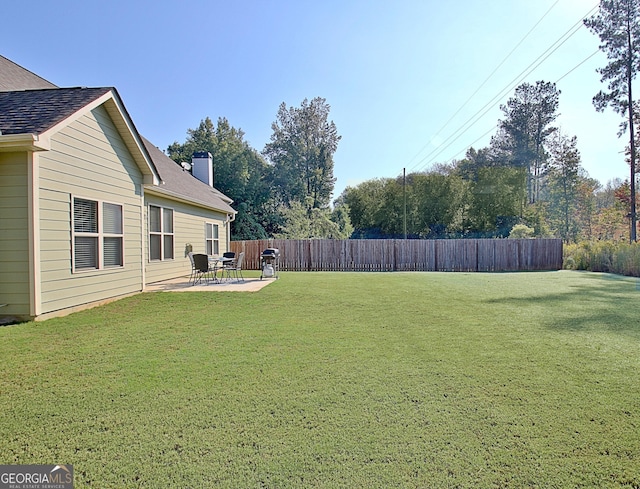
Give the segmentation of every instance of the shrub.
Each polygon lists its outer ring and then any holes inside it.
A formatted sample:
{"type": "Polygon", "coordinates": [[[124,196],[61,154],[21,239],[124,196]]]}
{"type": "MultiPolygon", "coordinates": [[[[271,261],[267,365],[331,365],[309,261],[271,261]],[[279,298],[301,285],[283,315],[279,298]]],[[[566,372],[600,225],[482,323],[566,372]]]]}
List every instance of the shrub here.
{"type": "Polygon", "coordinates": [[[509,238],[516,239],[533,238],[535,233],[535,229],[528,226],[524,224],[515,224],[509,233],[509,238]]]}
{"type": "Polygon", "coordinates": [[[630,276],[640,276],[640,243],[627,243],[611,241],[591,241],[564,245],[564,269],[612,273],[630,276]]]}

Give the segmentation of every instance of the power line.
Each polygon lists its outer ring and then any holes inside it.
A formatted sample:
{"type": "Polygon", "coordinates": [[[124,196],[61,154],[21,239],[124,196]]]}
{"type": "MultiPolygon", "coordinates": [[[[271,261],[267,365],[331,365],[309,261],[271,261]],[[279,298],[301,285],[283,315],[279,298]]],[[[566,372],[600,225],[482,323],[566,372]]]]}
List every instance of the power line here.
{"type": "MultiPolygon", "coordinates": [[[[442,152],[448,148],[457,140],[471,127],[488,112],[492,109],[495,101],[502,98],[536,69],[580,29],[583,27],[582,19],[577,22],[524,70],[508,85],[453,133],[443,142],[417,164],[414,168],[427,159],[431,157],[422,167],[424,167],[433,162],[442,152]]],[[[589,15],[598,6],[594,6],[583,18],[589,15]]]]}
{"type": "MultiPolygon", "coordinates": [[[[436,133],[433,137],[437,137],[449,124],[462,110],[484,86],[504,64],[519,47],[539,25],[559,2],[561,0],[556,0],[556,1],[535,24],[515,46],[498,65],[480,85],[469,97],[443,125],[436,133]]],[[[430,143],[426,143],[420,150],[409,162],[409,166],[427,147],[430,143]]]]}
{"type": "MultiPolygon", "coordinates": [[[[460,106],[455,112],[442,126],[433,137],[437,137],[474,97],[487,83],[506,62],[511,56],[538,26],[560,1],[561,0],[556,0],[556,1],[535,24],[514,47],[495,68],[473,93],[460,106]]],[[[427,142],[409,162],[410,165],[429,144],[427,142]]]]}
{"type": "MultiPolygon", "coordinates": [[[[474,146],[478,142],[488,135],[490,133],[496,130],[498,126],[494,124],[494,126],[474,141],[469,145],[465,146],[465,148],[460,151],[456,152],[454,156],[447,160],[453,160],[456,156],[460,154],[467,149],[474,146]]],[[[584,59],[570,70],[555,81],[556,84],[574,71],[581,66],[590,59],[600,52],[600,50],[597,50],[584,59]]]]}
{"type": "MultiPolygon", "coordinates": [[[[567,41],[583,27],[583,19],[590,15],[599,5],[595,5],[548,48],[503,89],[464,123],[446,139],[418,162],[410,169],[423,168],[431,163],[457,140],[471,127],[477,123],[486,113],[494,107],[494,102],[501,98],[534,71],[567,41]],[[426,163],[422,164],[427,159],[426,163]]],[[[586,62],[587,58],[579,64],[586,62]]],[[[576,69],[579,65],[570,70],[576,69]]],[[[567,76],[570,72],[563,76],[567,76]]]]}
{"type": "Polygon", "coordinates": [[[569,71],[562,76],[555,82],[556,84],[574,71],[587,61],[600,52],[600,50],[598,49],[569,71]]]}
{"type": "Polygon", "coordinates": [[[504,88],[487,103],[468,119],[444,141],[416,164],[413,168],[415,168],[426,160],[428,160],[422,167],[429,165],[432,162],[444,151],[448,148],[495,106],[495,102],[500,100],[516,86],[520,83],[536,69],[580,29],[583,26],[574,26],[568,31],[532,63],[519,74],[504,88]]]}

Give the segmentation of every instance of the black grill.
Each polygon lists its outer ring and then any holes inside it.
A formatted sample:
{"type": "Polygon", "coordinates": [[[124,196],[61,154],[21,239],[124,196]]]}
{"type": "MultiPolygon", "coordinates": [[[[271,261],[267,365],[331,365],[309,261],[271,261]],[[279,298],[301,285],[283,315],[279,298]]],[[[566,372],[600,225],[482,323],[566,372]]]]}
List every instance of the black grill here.
{"type": "Polygon", "coordinates": [[[261,257],[261,269],[262,271],[260,279],[265,278],[278,278],[279,264],[280,251],[276,248],[267,248],[262,252],[261,257]]]}
{"type": "Polygon", "coordinates": [[[262,253],[262,257],[267,257],[271,256],[272,258],[276,258],[280,256],[280,252],[279,249],[275,248],[266,248],[262,253]]]}

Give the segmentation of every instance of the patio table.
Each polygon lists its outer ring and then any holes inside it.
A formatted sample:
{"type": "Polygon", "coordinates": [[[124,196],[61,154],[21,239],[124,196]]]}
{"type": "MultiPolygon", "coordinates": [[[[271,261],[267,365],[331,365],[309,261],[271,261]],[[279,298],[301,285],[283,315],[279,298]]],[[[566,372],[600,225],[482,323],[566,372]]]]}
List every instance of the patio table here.
{"type": "MultiPolygon", "coordinates": [[[[218,278],[217,275],[218,270],[223,270],[225,264],[233,261],[233,258],[222,257],[213,255],[209,255],[209,260],[210,270],[212,274],[214,282],[221,283],[221,279],[218,278]]],[[[223,273],[221,278],[225,277],[223,273]]]]}

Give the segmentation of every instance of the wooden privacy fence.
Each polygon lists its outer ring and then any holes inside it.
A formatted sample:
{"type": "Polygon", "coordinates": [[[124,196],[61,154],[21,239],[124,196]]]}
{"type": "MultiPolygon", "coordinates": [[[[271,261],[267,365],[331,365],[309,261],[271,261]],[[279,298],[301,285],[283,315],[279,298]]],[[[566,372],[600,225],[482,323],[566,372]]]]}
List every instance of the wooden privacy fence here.
{"type": "Polygon", "coordinates": [[[287,240],[271,239],[250,241],[231,241],[231,251],[245,253],[245,269],[260,269],[262,251],[267,248],[278,248],[280,252],[280,270],[289,271],[459,271],[472,272],[557,270],[562,268],[562,239],[481,239],[439,240],[287,240]]]}

